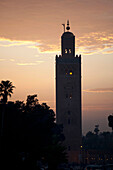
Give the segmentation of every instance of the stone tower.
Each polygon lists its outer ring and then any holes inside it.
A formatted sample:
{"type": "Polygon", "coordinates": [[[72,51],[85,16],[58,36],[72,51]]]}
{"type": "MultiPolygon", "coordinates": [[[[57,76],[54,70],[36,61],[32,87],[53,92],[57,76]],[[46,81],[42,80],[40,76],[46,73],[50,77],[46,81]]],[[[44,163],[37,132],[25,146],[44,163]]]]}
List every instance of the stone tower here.
{"type": "Polygon", "coordinates": [[[66,33],[65,30],[65,26],[63,23],[64,27],[64,32],[61,37],[61,54],[60,56],[56,56],[56,119],[58,124],[62,124],[63,126],[63,132],[65,136],[65,140],[64,143],[67,148],[67,150],[69,162],[79,162],[80,158],[80,149],[82,136],[81,127],[81,55],[76,55],[75,57],[75,37],[73,33],[69,31],[70,27],[69,26],[69,21],[67,21],[66,33]]]}

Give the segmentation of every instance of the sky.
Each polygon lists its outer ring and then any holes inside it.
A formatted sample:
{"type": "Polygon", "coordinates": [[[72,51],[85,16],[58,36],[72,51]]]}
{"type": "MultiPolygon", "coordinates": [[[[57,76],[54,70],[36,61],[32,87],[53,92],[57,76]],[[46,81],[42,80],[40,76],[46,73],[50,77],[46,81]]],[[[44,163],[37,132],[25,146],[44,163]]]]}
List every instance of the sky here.
{"type": "Polygon", "coordinates": [[[12,96],[9,100],[17,101],[16,100],[26,101],[27,95],[37,94],[40,103],[45,102],[55,111],[55,56],[61,54],[61,36],[63,32],[62,24],[64,24],[69,18],[71,30],[69,30],[75,34],[75,54],[82,54],[82,129],[83,135],[89,131],[93,132],[95,125],[99,125],[100,132],[107,131],[112,131],[108,124],[107,116],[113,113],[113,0],[40,0],[0,0],[0,80],[10,80],[16,87],[12,96]]]}

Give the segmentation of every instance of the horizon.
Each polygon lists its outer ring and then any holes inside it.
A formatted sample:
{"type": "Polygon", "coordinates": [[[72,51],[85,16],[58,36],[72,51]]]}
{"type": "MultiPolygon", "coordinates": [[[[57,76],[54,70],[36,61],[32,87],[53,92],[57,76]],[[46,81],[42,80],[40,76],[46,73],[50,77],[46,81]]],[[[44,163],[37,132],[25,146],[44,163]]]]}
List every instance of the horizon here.
{"type": "Polygon", "coordinates": [[[37,94],[40,103],[45,102],[55,111],[55,55],[60,55],[61,39],[60,39],[63,32],[63,28],[62,24],[66,23],[68,18],[70,22],[70,30],[75,36],[75,54],[81,54],[82,60],[82,133],[84,134],[95,129],[95,125],[99,125],[100,131],[112,131],[110,127],[108,127],[108,123],[107,116],[113,113],[113,24],[112,20],[113,16],[113,1],[109,0],[94,0],[96,1],[88,0],[71,0],[61,1],[51,0],[45,1],[37,0],[19,0],[21,1],[13,0],[8,1],[0,1],[0,21],[1,25],[0,34],[0,81],[5,80],[10,80],[16,88],[12,96],[9,100],[14,101],[18,100],[25,101],[28,95],[37,94]]]}

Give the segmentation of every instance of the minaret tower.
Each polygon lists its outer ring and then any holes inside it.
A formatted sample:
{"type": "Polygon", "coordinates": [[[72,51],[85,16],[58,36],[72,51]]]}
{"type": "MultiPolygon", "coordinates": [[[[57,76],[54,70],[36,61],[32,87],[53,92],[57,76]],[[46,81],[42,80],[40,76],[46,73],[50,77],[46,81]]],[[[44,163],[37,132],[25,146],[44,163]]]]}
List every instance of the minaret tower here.
{"type": "MultiPolygon", "coordinates": [[[[69,32],[70,28],[69,25],[69,21],[67,21],[66,33],[64,28],[64,32],[61,37],[61,54],[60,56],[56,56],[56,119],[58,124],[62,124],[63,126],[63,131],[65,136],[65,140],[64,143],[67,148],[69,162],[79,162],[80,152],[81,141],[82,137],[81,126],[81,55],[76,55],[75,57],[75,37],[73,33],[69,32]]],[[[65,29],[65,25],[63,23],[63,25],[65,29]]]]}

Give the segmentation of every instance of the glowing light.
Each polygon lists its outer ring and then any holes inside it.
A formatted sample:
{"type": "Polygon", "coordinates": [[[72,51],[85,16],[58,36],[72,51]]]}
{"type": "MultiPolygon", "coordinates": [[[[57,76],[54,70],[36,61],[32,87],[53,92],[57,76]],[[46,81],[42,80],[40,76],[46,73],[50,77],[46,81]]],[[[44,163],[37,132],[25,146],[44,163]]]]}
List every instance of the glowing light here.
{"type": "Polygon", "coordinates": [[[66,54],[68,52],[66,48],[65,51],[66,54]]]}
{"type": "Polygon", "coordinates": [[[71,75],[72,75],[72,72],[68,73],[71,75]]]}
{"type": "Polygon", "coordinates": [[[69,49],[69,53],[71,53],[71,49],[69,49]]]}

